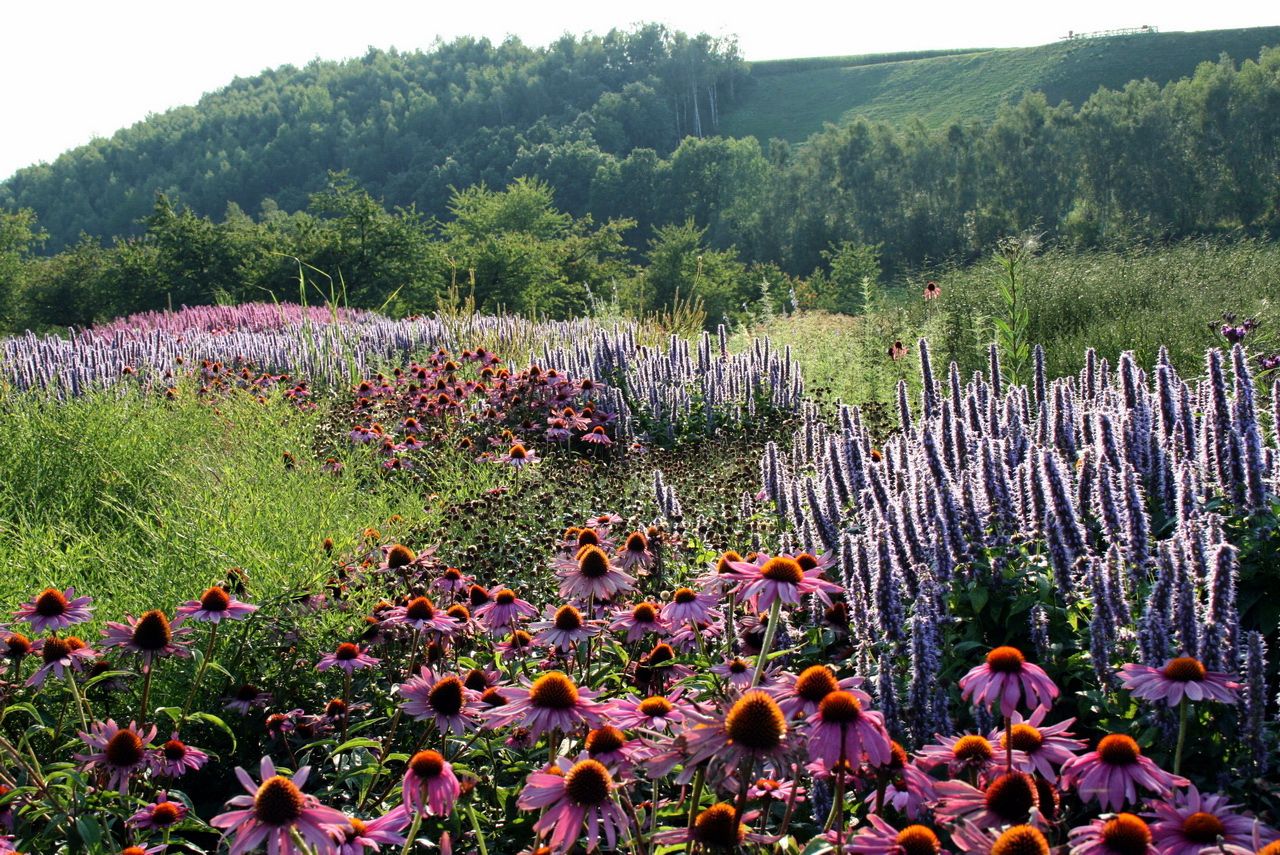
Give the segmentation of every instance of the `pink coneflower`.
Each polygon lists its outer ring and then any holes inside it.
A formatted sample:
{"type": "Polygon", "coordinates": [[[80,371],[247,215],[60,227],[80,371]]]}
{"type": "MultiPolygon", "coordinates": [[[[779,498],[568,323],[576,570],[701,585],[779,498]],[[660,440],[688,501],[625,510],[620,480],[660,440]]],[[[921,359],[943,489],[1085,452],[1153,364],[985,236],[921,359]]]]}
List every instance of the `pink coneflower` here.
{"type": "Polygon", "coordinates": [[[816,713],[822,700],[835,691],[851,692],[861,704],[870,705],[873,700],[859,689],[863,681],[860,677],[853,676],[838,680],[832,669],[826,665],[813,665],[797,675],[787,672],[780,673],[775,683],[771,688],[771,692],[788,718],[792,720],[810,716],[816,713]]]}
{"type": "Polygon", "coordinates": [[[718,558],[707,563],[707,570],[693,581],[695,585],[713,592],[719,594],[736,585],[738,581],[734,576],[733,563],[744,561],[744,557],[734,550],[728,550],[721,554],[718,558]]]}
{"type": "Polygon", "coordinates": [[[340,811],[321,805],[315,797],[302,793],[301,789],[309,775],[310,767],[301,767],[290,779],[278,774],[270,758],[265,756],[260,763],[261,785],[256,785],[244,768],[236,767],[236,775],[248,794],[232,797],[226,805],[240,809],[225,812],[209,820],[212,826],[224,829],[227,835],[236,835],[230,846],[230,855],[241,855],[262,846],[275,855],[295,855],[304,851],[297,846],[294,837],[295,833],[315,852],[330,855],[336,848],[332,835],[332,827],[347,824],[347,817],[340,811]]]}
{"type": "Polygon", "coordinates": [[[1033,778],[1025,772],[1013,771],[996,776],[981,790],[963,781],[955,780],[936,782],[935,788],[940,800],[935,807],[935,816],[943,822],[968,821],[982,827],[996,827],[1040,821],[1038,788],[1033,778]]]}
{"type": "Polygon", "coordinates": [[[826,695],[818,705],[818,711],[809,721],[808,742],[811,755],[831,766],[843,759],[856,766],[864,753],[872,765],[883,765],[891,761],[890,741],[881,713],[864,709],[862,701],[852,691],[838,690],[826,695]]]}
{"type": "MultiPolygon", "coordinates": [[[[716,615],[710,622],[696,623],[685,623],[674,626],[668,638],[671,645],[683,651],[703,650],[717,644],[725,631],[724,621],[716,615]]],[[[761,684],[765,683],[762,678],[761,684]]]]}
{"type": "Polygon", "coordinates": [[[223,708],[229,710],[237,712],[242,715],[246,715],[254,708],[264,708],[271,702],[271,694],[252,684],[241,684],[232,695],[223,699],[223,708]]]}
{"type": "Polygon", "coordinates": [[[522,443],[515,443],[510,446],[508,453],[497,458],[500,462],[508,464],[519,469],[531,464],[537,463],[539,459],[536,453],[532,450],[527,448],[522,443]]]}
{"type": "Polygon", "coordinates": [[[607,553],[598,546],[587,544],[581,548],[573,559],[558,559],[555,563],[561,580],[560,593],[562,598],[584,603],[591,599],[599,601],[611,601],[619,594],[632,590],[635,581],[633,577],[614,566],[610,561],[607,553]]]}
{"type": "Polygon", "coordinates": [[[432,720],[438,732],[462,734],[476,729],[478,711],[477,704],[480,694],[467,687],[460,678],[454,675],[437,675],[426,667],[420,669],[419,674],[400,684],[397,691],[405,699],[400,705],[404,712],[419,720],[432,720]]]}
{"type": "Polygon", "coordinates": [[[805,788],[799,787],[796,781],[767,778],[758,778],[750,786],[748,790],[748,799],[781,802],[786,802],[792,799],[793,795],[797,803],[805,801],[805,788]]]}
{"type": "Polygon", "coordinates": [[[582,614],[572,605],[564,605],[553,611],[548,608],[550,619],[531,624],[529,628],[536,633],[534,638],[535,643],[553,647],[561,651],[570,651],[578,643],[597,634],[601,631],[600,627],[584,620],[582,614]]]}
{"type": "Polygon", "coordinates": [[[1076,719],[1070,718],[1050,726],[1040,726],[1048,712],[1048,707],[1041,706],[1036,709],[1029,718],[1024,718],[1020,712],[1013,712],[1009,733],[1002,729],[992,731],[988,738],[1002,749],[1007,749],[1010,735],[1015,755],[1014,768],[1029,772],[1038,773],[1051,783],[1057,780],[1056,768],[1087,747],[1085,741],[1072,738],[1068,729],[1076,719]]]}
{"type": "Polygon", "coordinates": [[[739,852],[745,843],[769,843],[772,839],[749,830],[748,824],[758,816],[758,812],[749,812],[739,816],[734,805],[726,802],[721,802],[702,810],[696,815],[692,828],[683,828],[663,831],[653,836],[653,841],[665,846],[691,843],[697,844],[699,852],[739,852]]]}
{"type": "Polygon", "coordinates": [[[508,661],[519,657],[526,656],[533,652],[534,636],[523,630],[518,630],[508,635],[506,639],[496,644],[495,649],[500,655],[503,661],[508,661]]]}
{"type": "MultiPolygon", "coordinates": [[[[945,763],[949,775],[955,777],[972,773],[980,780],[992,772],[1004,768],[1003,761],[997,762],[997,745],[985,736],[976,734],[965,734],[958,736],[938,736],[939,742],[923,746],[918,754],[918,765],[927,771],[945,763]]],[[[1014,766],[1019,769],[1026,765],[1026,760],[1015,747],[1014,756],[1014,766]]]]}
{"type": "Polygon", "coordinates": [[[188,813],[188,809],[185,804],[169,800],[166,791],[160,791],[156,796],[155,800],[132,815],[127,821],[131,825],[143,829],[157,828],[162,829],[168,828],[182,821],[188,813]]]}
{"type": "Polygon", "coordinates": [[[588,732],[584,740],[584,749],[587,756],[615,769],[629,770],[646,746],[645,741],[640,739],[628,740],[622,730],[612,725],[604,725],[588,732]]]}
{"type": "Polygon", "coordinates": [[[602,833],[607,851],[617,851],[620,836],[630,833],[630,823],[622,808],[611,796],[616,783],[608,769],[596,759],[582,759],[573,764],[561,757],[555,766],[556,772],[535,772],[530,774],[516,804],[522,809],[544,811],[533,827],[539,835],[548,837],[548,844],[554,852],[567,852],[586,826],[588,852],[600,846],[602,833]]]}
{"type": "Polygon", "coordinates": [[[75,587],[69,587],[65,592],[52,588],[47,588],[32,600],[21,604],[14,613],[15,617],[30,624],[34,632],[57,631],[72,625],[90,620],[92,616],[91,597],[75,597],[75,587]]]}
{"type": "Polygon", "coordinates": [[[600,425],[597,425],[581,437],[581,441],[606,447],[613,444],[613,440],[608,435],[604,427],[600,425]]]}
{"type": "Polygon", "coordinates": [[[474,582],[473,578],[463,573],[458,568],[448,567],[432,582],[432,586],[448,594],[453,595],[466,591],[474,582]]]}
{"type": "Polygon", "coordinates": [[[223,620],[239,620],[258,610],[257,606],[244,603],[233,598],[227,590],[221,587],[215,586],[207,589],[198,600],[188,601],[175,611],[178,616],[198,621],[208,621],[216,624],[223,620]]]}
{"type": "Polygon", "coordinates": [[[999,702],[1001,713],[1006,717],[1010,717],[1021,701],[1030,709],[1043,705],[1048,707],[1059,693],[1058,688],[1040,667],[1026,661],[1022,653],[1014,647],[1002,646],[994,649],[987,655],[985,663],[970,670],[959,682],[963,699],[988,708],[999,702]]]}
{"type": "Polygon", "coordinates": [[[419,631],[434,633],[441,635],[453,635],[457,630],[457,623],[425,596],[412,597],[405,605],[388,610],[384,618],[384,623],[392,625],[400,624],[409,626],[419,631]]]}
{"type": "Polygon", "coordinates": [[[338,667],[350,674],[356,670],[375,666],[382,660],[370,656],[357,644],[346,642],[339,644],[334,651],[326,654],[318,661],[316,666],[317,670],[325,671],[334,666],[338,667]]]}
{"type": "Polygon", "coordinates": [[[146,747],[154,737],[157,729],[154,725],[146,730],[139,730],[133,722],[126,728],[119,728],[113,720],[109,719],[105,722],[91,722],[89,733],[80,732],[79,737],[94,753],[75,756],[76,760],[84,764],[82,768],[86,771],[99,768],[108,775],[107,786],[123,795],[127,792],[130,777],[134,772],[144,770],[151,762],[146,747]]]}
{"type": "Polygon", "coordinates": [[[376,820],[363,820],[353,817],[348,817],[346,826],[334,828],[334,835],[338,846],[336,855],[363,855],[368,851],[378,851],[381,845],[401,846],[406,842],[404,836],[398,833],[404,830],[411,822],[410,814],[402,803],[376,820]]]}
{"type": "MultiPolygon", "coordinates": [[[[754,668],[751,664],[740,658],[735,658],[710,668],[711,672],[727,682],[733,688],[744,690],[751,686],[754,668]]],[[[767,682],[762,678],[762,683],[767,682]]]]}
{"type": "Polygon", "coordinates": [[[910,757],[898,742],[891,741],[891,757],[890,762],[881,767],[881,773],[888,777],[884,792],[884,804],[913,820],[921,814],[925,805],[933,802],[936,798],[935,780],[910,761],[910,757]]]}
{"type": "Polygon", "coordinates": [[[1132,738],[1122,734],[1111,734],[1100,739],[1096,750],[1072,758],[1064,763],[1060,771],[1064,787],[1075,787],[1082,801],[1097,799],[1103,809],[1119,809],[1136,800],[1138,786],[1163,796],[1175,786],[1183,786],[1189,783],[1186,779],[1164,772],[1152,761],[1143,755],[1138,745],[1132,738]]]}
{"type": "Polygon", "coordinates": [[[58,679],[63,679],[68,670],[80,671],[96,658],[97,653],[76,636],[61,637],[51,636],[46,638],[38,639],[32,646],[32,653],[41,657],[42,664],[27,681],[26,686],[40,686],[51,673],[58,679]]]}
{"type": "Polygon", "coordinates": [[[905,826],[900,832],[876,814],[870,814],[868,818],[870,824],[848,840],[844,847],[844,852],[866,855],[939,855],[942,850],[941,843],[935,832],[926,826],[917,824],[905,826]]]}
{"type": "Polygon", "coordinates": [[[150,666],[156,658],[171,655],[183,657],[190,655],[183,638],[190,630],[182,625],[184,618],[180,616],[170,621],[161,610],[155,609],[144,612],[138,619],[126,614],[126,623],[108,622],[103,632],[105,647],[121,647],[142,657],[145,666],[150,666]]]}
{"type": "Polygon", "coordinates": [[[153,752],[152,763],[153,772],[162,776],[176,778],[190,771],[196,771],[203,767],[209,759],[206,753],[184,743],[178,739],[178,735],[175,731],[169,739],[153,752]]]}
{"type": "Polygon", "coordinates": [[[661,617],[670,625],[677,626],[693,623],[706,623],[712,621],[714,609],[718,603],[718,597],[709,593],[696,591],[687,587],[679,587],[673,592],[671,601],[662,606],[661,617]]]}
{"type": "Polygon", "coordinates": [[[970,855],[1050,855],[1051,848],[1043,832],[1031,825],[1016,825],[1005,828],[995,827],[980,827],[968,822],[960,822],[951,832],[952,841],[956,847],[970,855]]]}
{"type": "Polygon", "coordinates": [[[683,700],[683,690],[677,689],[665,695],[658,694],[643,698],[629,693],[625,698],[612,701],[608,706],[608,716],[611,723],[623,729],[633,729],[640,728],[661,732],[669,732],[682,724],[686,718],[685,704],[683,700]]]}
{"type": "Polygon", "coordinates": [[[775,700],[766,691],[755,689],[746,692],[731,706],[723,720],[697,726],[685,733],[689,756],[687,766],[694,766],[706,760],[715,759],[723,763],[728,770],[734,770],[741,761],[771,763],[776,764],[789,748],[788,739],[789,730],[785,716],[775,700]]]}
{"type": "Polygon", "coordinates": [[[1119,678],[1135,697],[1147,700],[1163,700],[1170,706],[1177,706],[1185,698],[1191,701],[1210,700],[1231,704],[1236,703],[1241,685],[1235,682],[1224,672],[1208,671],[1200,661],[1191,657],[1178,657],[1168,661],[1162,669],[1133,663],[1124,664],[1118,673],[1119,678]]]}
{"type": "Polygon", "coordinates": [[[829,593],[843,590],[840,586],[821,578],[824,569],[816,564],[808,569],[791,556],[781,555],[770,558],[761,554],[755,562],[732,562],[733,577],[740,581],[739,596],[752,602],[756,610],[763,611],[768,610],[776,599],[784,603],[798,604],[804,595],[815,594],[826,604],[830,604],[829,593]]]}
{"type": "Polygon", "coordinates": [[[452,766],[440,753],[433,750],[422,750],[413,755],[409,762],[403,780],[402,792],[403,804],[408,811],[420,814],[448,817],[461,792],[461,785],[454,773],[452,766]]]}
{"type": "Polygon", "coordinates": [[[627,538],[622,546],[618,548],[616,563],[624,570],[630,570],[636,567],[645,568],[649,567],[655,558],[650,550],[648,539],[644,533],[638,530],[632,532],[627,538]]]}
{"type": "Polygon", "coordinates": [[[1229,846],[1252,849],[1255,833],[1257,837],[1270,840],[1276,836],[1275,831],[1262,825],[1252,817],[1238,812],[1225,796],[1219,794],[1203,795],[1192,785],[1185,790],[1175,791],[1167,799],[1150,803],[1155,819],[1150,826],[1156,849],[1161,855],[1199,855],[1203,850],[1229,846]]]}
{"type": "Polygon", "coordinates": [[[515,623],[522,619],[534,618],[539,614],[537,608],[530,603],[519,598],[513,590],[500,585],[489,592],[490,600],[476,607],[472,616],[478,621],[493,635],[500,635],[510,630],[515,623]]]}
{"type": "Polygon", "coordinates": [[[633,606],[620,609],[615,613],[615,617],[609,628],[616,631],[626,630],[625,640],[629,643],[639,641],[649,634],[664,636],[668,634],[668,627],[664,619],[660,616],[659,609],[653,602],[640,602],[633,606]]]}
{"type": "MultiPolygon", "coordinates": [[[[1130,813],[1117,813],[1093,820],[1087,825],[1069,830],[1070,855],[1157,855],[1159,851],[1152,843],[1152,831],[1140,817],[1130,813]]],[[[1191,850],[1192,855],[1198,855],[1201,846],[1191,850]]]]}
{"type": "Polygon", "coordinates": [[[517,726],[527,729],[534,740],[551,729],[568,733],[584,722],[590,727],[599,727],[604,709],[594,700],[597,693],[577,686],[567,675],[558,671],[552,671],[539,676],[529,688],[519,687],[503,687],[502,694],[509,701],[506,705],[494,708],[489,714],[490,721],[497,726],[517,726]]]}
{"type": "Polygon", "coordinates": [[[923,293],[924,300],[929,301],[937,298],[941,293],[941,289],[937,282],[931,280],[926,283],[923,293]]]}
{"type": "Polygon", "coordinates": [[[20,664],[22,659],[33,652],[33,643],[27,636],[15,632],[0,634],[0,658],[12,660],[16,664],[20,664]]]}

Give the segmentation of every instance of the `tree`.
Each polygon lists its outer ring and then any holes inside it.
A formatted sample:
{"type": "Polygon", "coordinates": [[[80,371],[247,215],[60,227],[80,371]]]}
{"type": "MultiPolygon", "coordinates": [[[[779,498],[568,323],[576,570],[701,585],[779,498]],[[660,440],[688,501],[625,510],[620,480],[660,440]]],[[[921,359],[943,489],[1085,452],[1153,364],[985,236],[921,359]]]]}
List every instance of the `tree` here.
{"type": "Polygon", "coordinates": [[[16,331],[24,287],[25,261],[33,249],[44,241],[46,233],[38,227],[35,214],[29,209],[20,209],[12,212],[0,210],[0,330],[16,331]]]}

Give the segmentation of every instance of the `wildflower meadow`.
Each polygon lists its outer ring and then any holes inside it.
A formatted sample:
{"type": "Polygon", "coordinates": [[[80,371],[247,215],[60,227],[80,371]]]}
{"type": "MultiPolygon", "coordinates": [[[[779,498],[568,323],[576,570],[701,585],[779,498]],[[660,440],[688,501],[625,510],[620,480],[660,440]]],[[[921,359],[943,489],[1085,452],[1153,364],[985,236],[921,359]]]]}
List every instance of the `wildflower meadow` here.
{"type": "MultiPolygon", "coordinates": [[[[989,346],[976,372],[937,362],[928,339],[887,341],[874,353],[891,379],[875,412],[806,392],[803,350],[721,329],[688,338],[632,323],[444,314],[395,320],[370,312],[250,304],[134,316],[60,337],[28,334],[0,344],[0,853],[479,853],[860,853],[864,855],[1174,855],[1280,853],[1280,730],[1277,726],[1280,562],[1280,382],[1253,320],[1205,318],[1217,340],[1191,372],[1162,348],[1146,362],[1130,351],[1073,354],[1079,372],[1053,377],[1045,350],[989,346]]],[[[950,299],[949,285],[922,285],[930,310],[950,299]]]]}

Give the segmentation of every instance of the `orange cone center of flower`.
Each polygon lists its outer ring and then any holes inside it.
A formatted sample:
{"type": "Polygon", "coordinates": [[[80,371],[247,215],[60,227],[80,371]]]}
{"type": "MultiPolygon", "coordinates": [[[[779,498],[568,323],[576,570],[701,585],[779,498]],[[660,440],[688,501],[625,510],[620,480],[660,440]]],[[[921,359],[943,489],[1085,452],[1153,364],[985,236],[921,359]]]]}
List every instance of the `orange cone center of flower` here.
{"type": "Polygon", "coordinates": [[[38,616],[46,618],[56,617],[64,614],[69,608],[68,599],[59,591],[49,587],[41,593],[35,600],[35,612],[38,616]]]}
{"type": "Polygon", "coordinates": [[[518,630],[508,637],[508,641],[514,648],[521,648],[529,646],[532,641],[532,636],[528,633],[522,630],[518,630]]]}
{"type": "Polygon", "coordinates": [[[583,576],[593,579],[605,577],[609,573],[610,569],[608,556],[598,547],[593,545],[583,546],[578,555],[578,569],[583,576]]]}
{"type": "Polygon", "coordinates": [[[360,652],[359,648],[354,643],[342,643],[337,648],[335,652],[335,658],[340,661],[350,661],[355,659],[359,656],[360,652]]]}
{"type": "Polygon", "coordinates": [[[729,663],[728,670],[734,674],[742,674],[747,672],[750,666],[744,661],[740,659],[735,659],[729,663]]]}
{"type": "Polygon", "coordinates": [[[778,747],[786,733],[787,728],[784,715],[772,697],[760,690],[754,690],[746,693],[732,706],[726,718],[725,726],[727,735],[731,742],[753,751],[768,752],[778,747]]]}
{"type": "Polygon", "coordinates": [[[660,717],[665,716],[671,712],[674,707],[665,697],[659,696],[652,696],[643,700],[639,706],[640,712],[646,716],[653,717],[660,717]]]}
{"type": "Polygon", "coordinates": [[[907,753],[900,743],[891,740],[891,759],[888,765],[890,769],[901,769],[906,766],[908,759],[907,753]]]}
{"type": "Polygon", "coordinates": [[[572,709],[579,701],[578,689],[572,680],[561,672],[550,672],[538,678],[533,684],[530,691],[530,700],[533,706],[546,709],[561,710],[572,709]]]}
{"type": "Polygon", "coordinates": [[[176,739],[171,739],[162,744],[162,752],[167,760],[176,762],[185,758],[188,752],[184,743],[176,739]]]}
{"type": "Polygon", "coordinates": [[[503,706],[508,703],[507,699],[495,688],[484,689],[480,701],[490,707],[503,706]]]}
{"type": "Polygon", "coordinates": [[[147,855],[146,850],[140,846],[129,846],[122,850],[121,851],[121,855],[147,855]]]}
{"type": "Polygon", "coordinates": [[[6,650],[5,655],[13,657],[19,657],[24,656],[30,653],[31,647],[30,639],[19,633],[14,633],[5,639],[6,650]]]}
{"type": "Polygon", "coordinates": [[[779,556],[770,559],[760,568],[760,575],[769,580],[797,585],[804,579],[804,571],[798,561],[785,556],[779,556]]]}
{"type": "Polygon", "coordinates": [[[735,551],[730,550],[723,553],[717,561],[716,572],[719,574],[724,574],[732,572],[733,568],[729,565],[733,562],[742,562],[742,556],[735,551]]]}
{"type": "Polygon", "coordinates": [[[406,607],[406,618],[410,620],[429,621],[434,619],[436,611],[434,605],[430,599],[426,597],[415,597],[409,601],[406,607]]]}
{"type": "Polygon", "coordinates": [[[464,703],[463,684],[456,676],[451,676],[438,681],[429,692],[428,703],[437,713],[447,716],[457,715],[462,709],[464,703]]]}
{"type": "Polygon", "coordinates": [[[998,777],[986,788],[985,801],[987,810],[999,817],[1006,824],[1025,822],[1032,808],[1037,807],[1038,799],[1035,783],[1028,774],[1017,772],[1009,772],[998,777]]]}
{"type": "Polygon", "coordinates": [[[264,780],[254,798],[254,816],[259,822],[271,826],[280,826],[291,825],[301,818],[305,804],[303,795],[296,785],[285,777],[277,775],[264,780]]]}
{"type": "Polygon", "coordinates": [[[132,643],[141,650],[151,652],[163,650],[172,641],[172,632],[169,621],[161,610],[150,610],[143,614],[133,628],[132,637],[132,643]]]}
{"type": "Polygon", "coordinates": [[[796,680],[795,689],[796,694],[805,700],[814,703],[818,703],[831,693],[839,689],[838,681],[830,668],[824,665],[814,665],[804,670],[796,680]]]}
{"type": "MultiPolygon", "coordinates": [[[[1012,726],[1011,731],[1013,749],[1031,753],[1037,752],[1041,748],[1043,741],[1043,736],[1038,728],[1027,724],[1020,723],[1012,726]]],[[[1001,748],[1009,748],[1008,734],[1001,734],[1001,748]]]]}
{"type": "Polygon", "coordinates": [[[1049,845],[1043,834],[1037,829],[1028,825],[1018,825],[1009,828],[1003,832],[992,846],[989,855],[1049,855],[1050,851],[1049,845]]]}
{"type": "Polygon", "coordinates": [[[509,453],[509,457],[517,460],[527,458],[527,451],[523,445],[519,444],[515,444],[511,446],[509,453]]]}
{"type": "Polygon", "coordinates": [[[1120,734],[1113,734],[1102,738],[1098,745],[1097,754],[1104,763],[1115,766],[1125,766],[1135,764],[1142,752],[1133,738],[1120,734]]]}
{"type": "Polygon", "coordinates": [[[861,704],[852,693],[842,690],[830,692],[819,704],[819,714],[824,722],[835,724],[850,724],[858,720],[861,714],[861,704]]]}
{"type": "Polygon", "coordinates": [[[1224,835],[1226,830],[1223,823],[1213,814],[1201,811],[1192,814],[1184,819],[1182,829],[1185,836],[1196,843],[1209,844],[1214,843],[1219,837],[1224,835]]]}
{"type": "Polygon", "coordinates": [[[646,602],[638,604],[633,608],[632,617],[636,623],[652,623],[656,621],[658,613],[655,607],[651,604],[646,602]]]}
{"type": "Polygon", "coordinates": [[[443,773],[445,761],[440,753],[433,750],[424,750],[416,753],[409,762],[410,769],[415,776],[423,780],[434,778],[443,773]]]}
{"type": "Polygon", "coordinates": [[[592,806],[601,804],[608,799],[613,787],[613,780],[606,767],[597,760],[588,759],[577,762],[565,776],[565,794],[579,806],[592,806]]]}
{"type": "Polygon", "coordinates": [[[647,541],[643,533],[636,531],[629,535],[625,545],[626,550],[630,552],[640,553],[647,550],[647,541]]]}
{"type": "Polygon", "coordinates": [[[1119,813],[1104,822],[1100,834],[1101,839],[1109,850],[1120,855],[1144,855],[1151,843],[1152,836],[1146,822],[1131,813],[1119,813]]]}
{"type": "Polygon", "coordinates": [[[1203,664],[1193,657],[1180,657],[1172,660],[1162,669],[1163,676],[1170,680],[1181,682],[1202,682],[1206,677],[1206,670],[1203,664]]]}
{"type": "Polygon", "coordinates": [[[700,812],[696,817],[693,832],[694,839],[708,849],[714,851],[723,851],[735,850],[745,839],[745,829],[739,821],[734,807],[728,803],[718,803],[700,812]]]}
{"type": "Polygon", "coordinates": [[[443,574],[443,579],[453,582],[461,581],[462,576],[461,572],[456,568],[447,568],[443,574]]]}
{"type": "Polygon", "coordinates": [[[615,727],[607,725],[589,732],[585,741],[585,747],[589,755],[594,756],[613,752],[619,750],[625,743],[625,737],[622,731],[615,727]]]}
{"type": "Polygon", "coordinates": [[[816,557],[809,553],[802,553],[794,557],[798,565],[800,565],[801,569],[806,571],[811,570],[817,567],[819,563],[816,557]]]}
{"type": "Polygon", "coordinates": [[[1278,840],[1268,844],[1258,851],[1258,855],[1280,855],[1280,840],[1278,840]]]}
{"type": "Polygon", "coordinates": [[[494,597],[494,601],[500,605],[510,605],[514,604],[517,598],[514,592],[510,589],[501,589],[494,597]]]}
{"type": "Polygon", "coordinates": [[[104,753],[109,764],[118,767],[131,767],[140,763],[144,755],[144,747],[141,739],[132,729],[121,729],[108,742],[105,748],[104,753]]]}
{"type": "Polygon", "coordinates": [[[985,761],[991,759],[993,752],[991,744],[987,738],[979,735],[968,735],[958,739],[953,748],[953,755],[957,760],[966,761],[985,761]]]}
{"type": "Polygon", "coordinates": [[[903,850],[904,855],[937,855],[941,850],[941,844],[935,833],[926,826],[917,824],[908,826],[898,833],[896,840],[897,845],[903,850]]]}
{"type": "Polygon", "coordinates": [[[673,595],[673,602],[680,604],[686,604],[695,602],[697,598],[697,593],[693,590],[687,587],[677,588],[673,595]]]}
{"type": "Polygon", "coordinates": [[[224,589],[215,586],[207,589],[202,595],[200,599],[200,604],[202,609],[208,611],[218,612],[227,610],[230,605],[230,596],[224,589]]]}
{"type": "Polygon", "coordinates": [[[471,619],[471,613],[463,604],[456,604],[449,607],[445,614],[459,623],[464,623],[471,619]]]}
{"type": "Polygon", "coordinates": [[[575,556],[581,558],[582,550],[587,546],[598,546],[600,542],[599,534],[593,528],[572,528],[569,531],[574,533],[578,543],[579,551],[575,556]]]}
{"type": "Polygon", "coordinates": [[[644,658],[645,663],[651,666],[669,662],[675,659],[675,653],[673,648],[669,644],[663,643],[658,643],[644,658]]]}
{"type": "Polygon", "coordinates": [[[54,637],[50,637],[45,639],[41,649],[42,659],[45,663],[50,663],[58,661],[68,656],[71,651],[71,647],[65,639],[54,637]]]}
{"type": "Polygon", "coordinates": [[[344,717],[348,713],[348,708],[346,702],[338,698],[334,698],[327,703],[325,709],[325,715],[334,718],[344,717]]]}
{"type": "Polygon", "coordinates": [[[153,823],[163,826],[171,825],[179,819],[181,811],[178,806],[171,802],[165,801],[154,805],[151,811],[151,819],[153,823]]]}
{"type": "Polygon", "coordinates": [[[468,673],[464,681],[466,688],[479,692],[482,692],[489,688],[487,678],[484,672],[478,669],[472,669],[468,673]]]}
{"type": "Polygon", "coordinates": [[[402,544],[394,544],[388,552],[387,559],[388,566],[393,569],[406,566],[412,563],[416,558],[415,552],[402,544]]]}
{"type": "Polygon", "coordinates": [[[1018,673],[1025,662],[1023,654],[1016,648],[1009,646],[1002,646],[994,649],[987,654],[986,661],[990,669],[998,673],[1018,673]]]}
{"type": "Polygon", "coordinates": [[[582,628],[583,624],[581,613],[575,608],[569,605],[561,606],[555,613],[554,618],[554,624],[556,629],[564,631],[573,631],[582,628]]]}

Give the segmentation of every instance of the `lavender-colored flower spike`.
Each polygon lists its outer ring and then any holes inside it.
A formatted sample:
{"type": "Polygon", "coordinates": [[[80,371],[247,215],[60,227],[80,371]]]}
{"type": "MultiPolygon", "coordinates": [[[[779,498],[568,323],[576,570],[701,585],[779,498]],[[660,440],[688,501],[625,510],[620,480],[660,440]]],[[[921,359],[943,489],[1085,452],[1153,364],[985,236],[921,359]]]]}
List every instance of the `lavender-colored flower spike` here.
{"type": "Polygon", "coordinates": [[[1207,582],[1209,594],[1204,631],[1204,649],[1202,659],[1207,668],[1231,672],[1236,669],[1236,649],[1239,639],[1239,615],[1236,604],[1236,585],[1237,579],[1236,548],[1226,543],[1219,543],[1214,555],[1211,571],[1207,582]]]}
{"type": "Polygon", "coordinates": [[[1249,760],[1244,771],[1251,776],[1264,776],[1269,770],[1271,757],[1263,733],[1268,695],[1266,668],[1266,647],[1264,637],[1260,632],[1253,631],[1247,634],[1245,642],[1245,681],[1243,727],[1245,743],[1249,753],[1249,760]]]}

